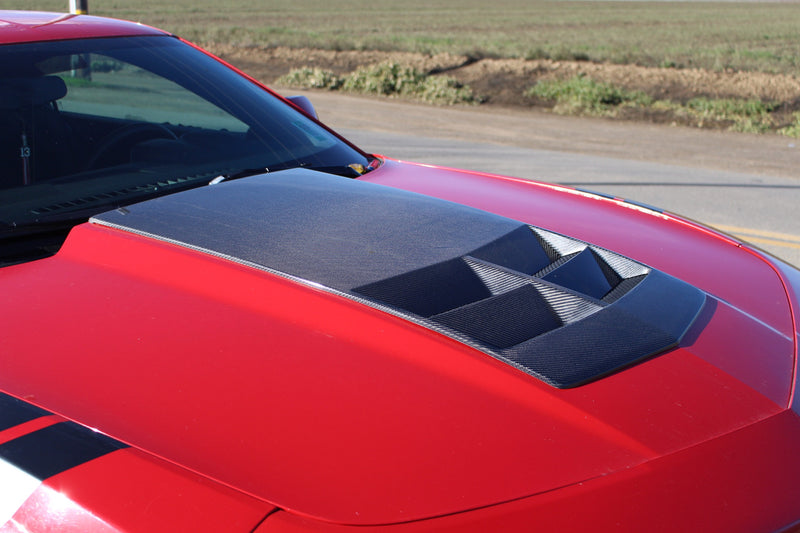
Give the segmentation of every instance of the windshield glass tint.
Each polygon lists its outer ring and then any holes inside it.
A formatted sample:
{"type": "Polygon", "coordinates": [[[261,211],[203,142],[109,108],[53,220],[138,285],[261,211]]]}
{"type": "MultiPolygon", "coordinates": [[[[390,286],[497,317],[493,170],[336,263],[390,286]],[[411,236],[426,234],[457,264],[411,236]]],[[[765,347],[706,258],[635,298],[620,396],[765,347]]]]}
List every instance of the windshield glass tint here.
{"type": "Polygon", "coordinates": [[[16,227],[84,216],[184,188],[204,185],[217,176],[232,177],[261,170],[278,170],[300,166],[353,177],[369,163],[364,155],[304,115],[214,59],[175,38],[150,36],[0,46],[0,201],[3,207],[0,220],[7,233],[16,227]]]}

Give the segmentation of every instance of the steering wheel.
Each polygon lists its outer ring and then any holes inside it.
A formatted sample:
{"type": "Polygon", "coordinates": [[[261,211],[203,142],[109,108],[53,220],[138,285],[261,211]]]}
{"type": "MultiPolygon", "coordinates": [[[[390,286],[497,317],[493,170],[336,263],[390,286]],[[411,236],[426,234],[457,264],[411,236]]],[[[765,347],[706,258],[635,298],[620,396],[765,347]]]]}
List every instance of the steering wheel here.
{"type": "Polygon", "coordinates": [[[109,159],[114,155],[114,151],[119,149],[123,143],[127,143],[131,146],[150,139],[157,138],[164,138],[176,140],[178,137],[175,133],[163,124],[144,122],[139,122],[121,126],[105,137],[89,159],[85,167],[86,171],[98,168],[98,162],[102,162],[104,158],[109,159]]]}

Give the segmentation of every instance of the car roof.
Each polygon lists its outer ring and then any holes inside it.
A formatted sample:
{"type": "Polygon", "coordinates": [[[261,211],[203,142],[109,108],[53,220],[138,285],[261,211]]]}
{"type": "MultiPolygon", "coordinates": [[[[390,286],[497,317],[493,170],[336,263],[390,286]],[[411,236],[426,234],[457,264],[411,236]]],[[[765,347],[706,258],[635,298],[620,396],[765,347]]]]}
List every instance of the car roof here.
{"type": "Polygon", "coordinates": [[[138,23],[103,18],[85,15],[77,15],[62,13],[22,11],[6,11],[0,10],[0,44],[6,44],[84,38],[109,37],[141,35],[166,35],[163,31],[138,23]]]}

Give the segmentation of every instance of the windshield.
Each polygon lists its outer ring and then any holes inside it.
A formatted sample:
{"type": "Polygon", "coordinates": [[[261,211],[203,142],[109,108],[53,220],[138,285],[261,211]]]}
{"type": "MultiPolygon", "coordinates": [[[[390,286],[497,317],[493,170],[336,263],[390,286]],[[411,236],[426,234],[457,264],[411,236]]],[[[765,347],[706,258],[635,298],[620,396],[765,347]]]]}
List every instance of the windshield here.
{"type": "MultiPolygon", "coordinates": [[[[211,180],[301,166],[352,177],[367,169],[370,159],[314,121],[214,59],[169,35],[50,42],[0,46],[0,236],[3,244],[55,229],[65,234],[69,226],[97,213],[185,188],[207,185],[211,180]]],[[[19,252],[2,251],[4,263],[15,261],[5,256],[19,252]]]]}

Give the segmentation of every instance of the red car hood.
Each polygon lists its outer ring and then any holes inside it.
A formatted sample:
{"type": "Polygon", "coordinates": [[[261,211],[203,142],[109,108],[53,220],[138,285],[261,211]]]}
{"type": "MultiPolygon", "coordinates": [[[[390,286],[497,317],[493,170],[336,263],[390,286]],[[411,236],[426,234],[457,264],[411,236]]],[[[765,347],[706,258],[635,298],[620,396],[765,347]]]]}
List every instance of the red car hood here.
{"type": "Polygon", "coordinates": [[[354,524],[389,524],[442,515],[534,495],[626,469],[731,432],[784,410],[789,400],[794,354],[794,327],[785,290],[772,266],[739,244],[678,219],[614,201],[522,181],[389,162],[367,176],[371,181],[451,199],[612,249],[699,287],[708,297],[701,326],[690,330],[677,348],[581,386],[560,390],[465,343],[339,294],[198,249],[100,224],[78,225],[55,257],[3,270],[2,321],[6,330],[27,333],[2,336],[0,366],[0,389],[287,510],[326,521],[354,524]]]}

